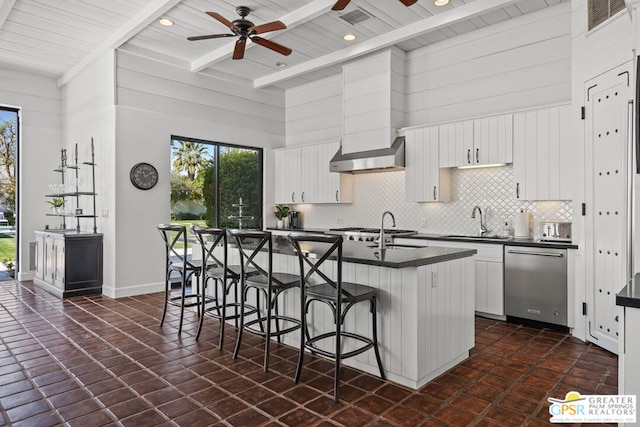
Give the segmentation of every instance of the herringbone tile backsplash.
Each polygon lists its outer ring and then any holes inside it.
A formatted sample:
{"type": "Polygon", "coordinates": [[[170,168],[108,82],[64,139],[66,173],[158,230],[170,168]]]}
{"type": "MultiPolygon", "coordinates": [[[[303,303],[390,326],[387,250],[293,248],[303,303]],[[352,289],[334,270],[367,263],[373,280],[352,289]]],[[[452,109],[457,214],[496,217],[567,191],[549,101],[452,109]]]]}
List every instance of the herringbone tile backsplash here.
{"type": "MultiPolygon", "coordinates": [[[[502,167],[460,170],[451,169],[452,187],[451,200],[445,203],[424,203],[406,202],[405,197],[405,171],[388,172],[354,175],[355,189],[353,204],[329,205],[296,205],[291,208],[303,212],[303,225],[307,228],[328,228],[352,226],[379,227],[382,212],[389,209],[394,215],[399,229],[415,229],[425,233],[458,234],[473,234],[478,232],[478,218],[472,220],[471,213],[474,206],[479,206],[483,211],[485,223],[490,232],[500,234],[506,221],[512,227],[514,214],[523,208],[532,213],[530,225],[531,237],[539,238],[539,223],[547,221],[572,221],[572,206],[570,201],[546,201],[534,202],[517,200],[514,195],[512,165],[502,167]]],[[[390,227],[390,220],[386,220],[385,227],[390,227]]]]}

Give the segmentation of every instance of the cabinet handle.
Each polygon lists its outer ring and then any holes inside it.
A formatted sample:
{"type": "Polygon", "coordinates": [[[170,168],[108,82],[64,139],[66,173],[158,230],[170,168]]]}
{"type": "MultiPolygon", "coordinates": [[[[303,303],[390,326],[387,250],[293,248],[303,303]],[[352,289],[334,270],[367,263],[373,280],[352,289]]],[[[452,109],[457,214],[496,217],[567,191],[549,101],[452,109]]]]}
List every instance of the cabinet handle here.
{"type": "Polygon", "coordinates": [[[477,163],[481,162],[479,160],[479,148],[477,148],[476,151],[476,163],[477,163]]]}
{"type": "Polygon", "coordinates": [[[471,153],[470,155],[471,150],[469,149],[468,148],[467,155],[467,160],[468,164],[471,164],[471,153]]]}
{"type": "Polygon", "coordinates": [[[436,186],[434,186],[433,189],[433,199],[436,200],[437,200],[436,191],[436,186]]]}
{"type": "Polygon", "coordinates": [[[336,194],[335,199],[336,197],[336,202],[340,201],[339,200],[339,190],[336,190],[336,194]]]}
{"type": "Polygon", "coordinates": [[[516,198],[520,199],[520,185],[518,182],[516,185],[516,198]]]}
{"type": "Polygon", "coordinates": [[[305,199],[304,201],[304,194],[306,193],[302,192],[301,195],[301,200],[304,204],[305,199]]]}
{"type": "Polygon", "coordinates": [[[295,193],[293,191],[291,197],[292,203],[296,202],[295,201],[295,198],[294,197],[295,193]]]}

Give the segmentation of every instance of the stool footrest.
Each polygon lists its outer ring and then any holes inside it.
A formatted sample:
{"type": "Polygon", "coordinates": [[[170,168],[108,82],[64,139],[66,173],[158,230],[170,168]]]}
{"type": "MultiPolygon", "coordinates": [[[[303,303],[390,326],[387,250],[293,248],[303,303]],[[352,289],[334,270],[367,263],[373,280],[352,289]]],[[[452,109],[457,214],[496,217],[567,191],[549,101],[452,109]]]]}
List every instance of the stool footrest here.
{"type": "MultiPolygon", "coordinates": [[[[276,330],[273,327],[270,334],[273,337],[275,337],[300,329],[301,323],[299,319],[294,318],[286,316],[279,315],[277,316],[272,316],[270,321],[277,321],[275,322],[285,321],[293,323],[294,325],[287,328],[286,329],[276,330]]],[[[244,328],[249,331],[264,337],[267,334],[262,330],[256,329],[250,326],[257,324],[262,324],[267,322],[267,317],[259,317],[259,318],[246,322],[244,328]]]]}
{"type": "MultiPolygon", "coordinates": [[[[335,351],[330,351],[317,347],[316,343],[331,338],[335,339],[336,335],[336,332],[328,332],[315,336],[305,341],[305,349],[330,358],[335,358],[336,356],[335,351]]],[[[352,338],[365,344],[363,346],[348,352],[341,353],[341,359],[346,359],[358,355],[367,351],[370,349],[374,348],[374,344],[373,340],[363,336],[349,332],[341,332],[341,337],[352,338]]]]}
{"type": "MultiPolygon", "coordinates": [[[[221,304],[216,304],[218,305],[206,307],[205,314],[209,316],[217,319],[221,319],[223,317],[217,313],[224,309],[225,309],[225,306],[221,304]]],[[[258,312],[257,308],[253,307],[254,306],[245,305],[245,316],[254,314],[258,312]]],[[[225,315],[225,320],[234,320],[240,318],[241,312],[237,313],[239,314],[225,315]]],[[[226,309],[235,308],[240,308],[242,304],[238,303],[228,303],[226,305],[226,309]]],[[[209,301],[217,301],[213,299],[209,301]]]]}

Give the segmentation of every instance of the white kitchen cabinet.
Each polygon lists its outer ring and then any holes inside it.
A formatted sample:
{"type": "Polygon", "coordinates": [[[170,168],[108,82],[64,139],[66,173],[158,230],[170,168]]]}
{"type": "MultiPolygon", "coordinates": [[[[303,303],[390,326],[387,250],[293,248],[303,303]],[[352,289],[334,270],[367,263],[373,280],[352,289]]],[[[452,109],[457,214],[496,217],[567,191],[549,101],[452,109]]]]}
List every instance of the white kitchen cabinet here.
{"type": "Polygon", "coordinates": [[[505,315],[504,306],[504,300],[503,245],[490,243],[477,243],[450,241],[412,239],[403,239],[404,243],[420,244],[420,242],[426,246],[466,248],[478,250],[475,256],[476,282],[476,310],[480,315],[485,314],[494,318],[497,316],[501,318],[505,315]]]}
{"type": "Polygon", "coordinates": [[[473,150],[473,144],[474,132],[473,127],[474,123],[473,120],[467,120],[456,122],[443,124],[439,126],[440,139],[439,146],[439,165],[444,168],[461,166],[470,164],[471,158],[471,150],[473,150]]]}
{"type": "Polygon", "coordinates": [[[450,197],[450,171],[439,167],[439,131],[438,126],[410,129],[405,132],[405,166],[406,200],[421,202],[437,202],[448,201],[450,197]]]}
{"type": "Polygon", "coordinates": [[[275,150],[274,154],[275,174],[275,203],[282,204],[313,203],[350,203],[353,199],[353,175],[329,172],[329,162],[340,146],[339,140],[325,143],[275,150]]]}
{"type": "Polygon", "coordinates": [[[570,187],[572,168],[571,136],[570,105],[563,105],[514,114],[513,123],[513,162],[514,194],[517,199],[528,200],[571,200],[572,196],[570,187]]]}
{"type": "Polygon", "coordinates": [[[440,151],[439,155],[440,167],[451,167],[511,163],[513,159],[513,114],[506,114],[439,125],[440,131],[440,151]]]}

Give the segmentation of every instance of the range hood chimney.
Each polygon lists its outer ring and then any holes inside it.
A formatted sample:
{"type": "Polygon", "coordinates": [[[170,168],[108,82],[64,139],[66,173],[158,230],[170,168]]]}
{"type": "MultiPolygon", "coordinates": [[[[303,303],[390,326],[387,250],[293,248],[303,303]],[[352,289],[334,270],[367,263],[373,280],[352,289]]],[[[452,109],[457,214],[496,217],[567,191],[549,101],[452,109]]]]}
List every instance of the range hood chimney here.
{"type": "Polygon", "coordinates": [[[390,148],[378,149],[360,152],[343,154],[341,146],[330,162],[330,171],[333,172],[365,173],[386,171],[403,170],[405,165],[405,150],[404,146],[405,138],[403,135],[395,138],[390,148]]]}

